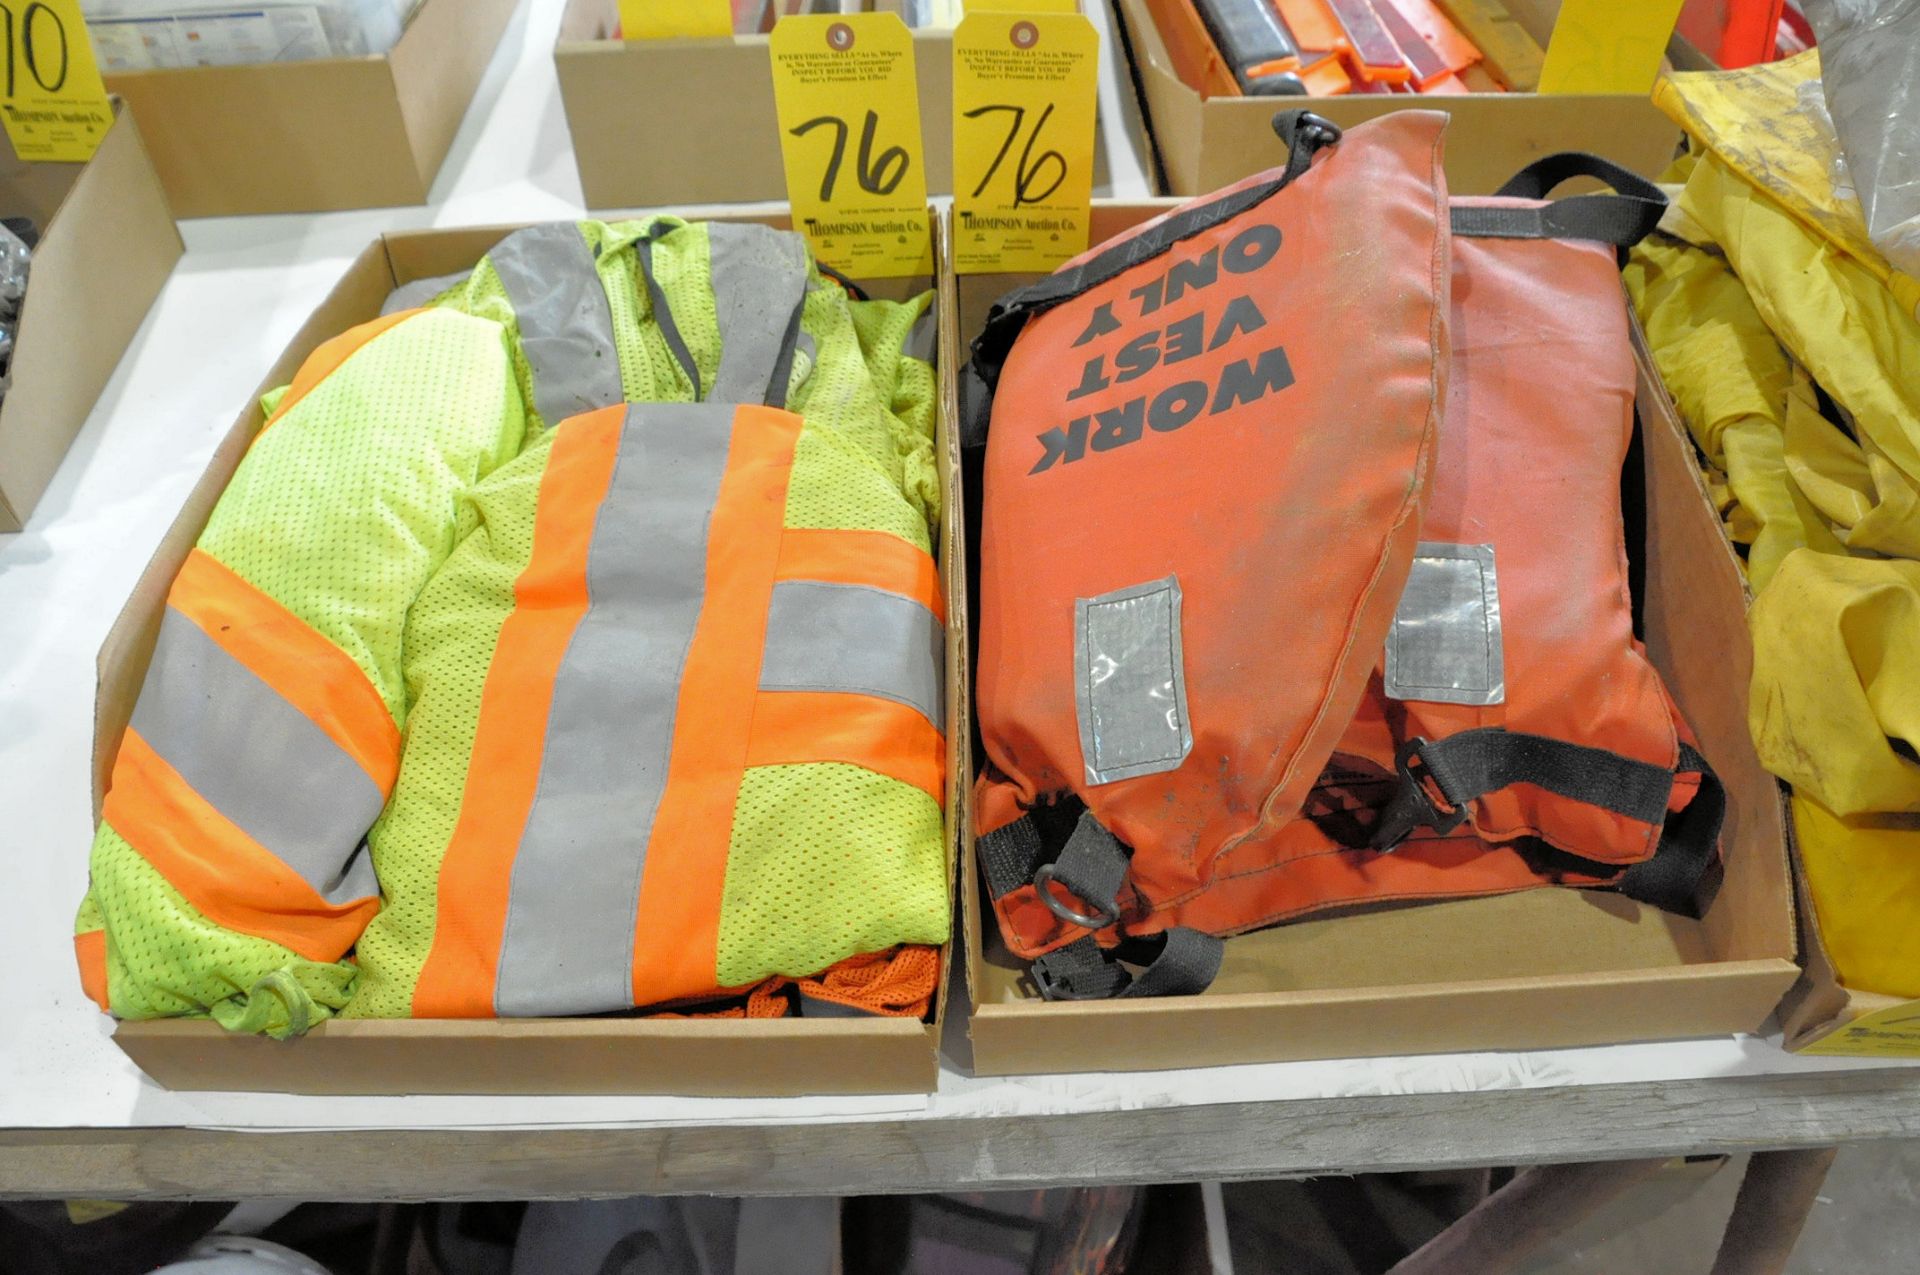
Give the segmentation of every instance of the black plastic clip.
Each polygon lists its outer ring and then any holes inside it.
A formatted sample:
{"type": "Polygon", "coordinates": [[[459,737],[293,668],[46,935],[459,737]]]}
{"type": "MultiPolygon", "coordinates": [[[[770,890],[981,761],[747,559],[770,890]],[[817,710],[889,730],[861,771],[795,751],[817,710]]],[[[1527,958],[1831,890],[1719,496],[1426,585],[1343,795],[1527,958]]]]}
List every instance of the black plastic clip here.
{"type": "Polygon", "coordinates": [[[1421,751],[1430,744],[1424,737],[1413,737],[1397,748],[1395,762],[1399,783],[1392,797],[1382,810],[1369,842],[1371,849],[1390,853],[1417,828],[1431,828],[1442,834],[1449,833],[1467,819],[1469,811],[1466,804],[1453,800],[1421,757],[1421,751]],[[1436,795],[1447,804],[1445,809],[1434,799],[1436,795]]]}

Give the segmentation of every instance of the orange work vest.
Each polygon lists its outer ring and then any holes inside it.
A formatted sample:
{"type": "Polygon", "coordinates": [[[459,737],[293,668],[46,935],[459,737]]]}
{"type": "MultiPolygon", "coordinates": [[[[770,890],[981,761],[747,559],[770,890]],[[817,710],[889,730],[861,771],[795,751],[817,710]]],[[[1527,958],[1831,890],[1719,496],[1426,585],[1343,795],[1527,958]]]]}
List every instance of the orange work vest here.
{"type": "Polygon", "coordinates": [[[976,793],[979,854],[1005,939],[1055,997],[1200,991],[1219,965],[1219,937],[1336,906],[1511,891],[1546,884],[1613,884],[1679,911],[1714,852],[1723,800],[1632,631],[1618,482],[1631,434],[1635,377],[1615,253],[1658,220],[1658,190],[1589,156],[1542,160],[1495,198],[1448,201],[1438,164],[1443,117],[1402,111],[1354,129],[1309,167],[1300,157],[1331,129],[1287,112],[1276,121],[1294,162],[1158,220],[998,305],[975,349],[975,374],[995,394],[983,473],[978,713],[987,759],[976,793]],[[1246,292],[1267,322],[1247,333],[1214,321],[1229,296],[1166,303],[1166,282],[1235,243],[1271,233],[1282,247],[1246,292]],[[1155,436],[1153,404],[1259,358],[1282,349],[1290,377],[1255,400],[1155,436]],[[1543,199],[1561,179],[1584,174],[1605,177],[1626,195],[1543,199]],[[1167,333],[1195,328],[1213,362],[1166,360],[1167,333]],[[1143,398],[1149,431],[1126,437],[1103,425],[1143,398]],[[1157,292],[1160,314],[1124,308],[1157,292]],[[1088,419],[1086,450],[1075,455],[1077,418],[1088,419]]]}

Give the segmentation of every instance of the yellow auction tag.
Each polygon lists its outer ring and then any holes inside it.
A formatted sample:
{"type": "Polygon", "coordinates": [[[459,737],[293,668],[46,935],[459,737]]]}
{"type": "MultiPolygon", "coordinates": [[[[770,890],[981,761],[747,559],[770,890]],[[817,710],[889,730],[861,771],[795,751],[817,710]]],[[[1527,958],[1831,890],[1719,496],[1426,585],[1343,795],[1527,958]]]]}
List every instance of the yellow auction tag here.
{"type": "Polygon", "coordinates": [[[931,241],[914,59],[910,32],[895,13],[874,12],[862,14],[793,16],[778,21],[770,37],[772,71],[787,186],[796,226],[804,232],[817,259],[856,277],[897,277],[931,273],[931,241]]]}
{"type": "Polygon", "coordinates": [[[0,51],[4,52],[4,79],[0,83],[0,118],[18,156],[29,161],[85,162],[90,159],[114,121],[112,111],[77,0],[34,0],[24,5],[10,0],[0,3],[0,51]]]}
{"type": "Polygon", "coordinates": [[[1824,1036],[1800,1048],[1795,1052],[1814,1055],[1901,1058],[1920,1057],[1920,1002],[1907,1002],[1855,1018],[1824,1036]]]}
{"type": "Polygon", "coordinates": [[[1539,77],[1539,93],[1581,94],[1620,93],[1639,95],[1650,94],[1684,0],[1563,0],[1539,77]]]}
{"type": "Polygon", "coordinates": [[[1088,245],[1097,99],[1098,35],[1081,13],[979,11],[977,4],[955,31],[953,62],[955,219],[954,254],[958,273],[1045,272],[1084,251],[1088,245]]]}
{"type": "Polygon", "coordinates": [[[625,40],[642,40],[729,37],[734,34],[730,0],[619,0],[622,34],[625,40]]]}

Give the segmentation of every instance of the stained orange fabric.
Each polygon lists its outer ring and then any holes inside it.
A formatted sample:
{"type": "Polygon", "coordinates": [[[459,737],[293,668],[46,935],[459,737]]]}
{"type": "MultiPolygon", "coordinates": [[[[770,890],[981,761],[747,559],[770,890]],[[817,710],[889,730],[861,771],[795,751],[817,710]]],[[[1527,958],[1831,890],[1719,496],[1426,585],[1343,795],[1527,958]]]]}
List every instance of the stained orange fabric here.
{"type": "Polygon", "coordinates": [[[400,762],[401,734],[378,691],[351,657],[290,611],[203,550],[191,550],[169,593],[169,605],[197,624],[218,645],[297,708],[360,764],[384,795],[390,793],[400,762]]]}
{"type": "MultiPolygon", "coordinates": [[[[1297,815],[1359,704],[1412,566],[1449,373],[1448,215],[1440,114],[1406,109],[1354,127],[1288,186],[1026,322],[999,375],[985,457],[976,700],[990,783],[1011,787],[1002,809],[1073,791],[1133,851],[1133,873],[1160,874],[1161,898],[1206,891],[1224,848],[1271,834],[1297,815]],[[1080,601],[1172,578],[1181,587],[1180,637],[1190,751],[1168,769],[1089,784],[1077,701],[1087,678],[1076,670],[1080,601]]],[[[1009,944],[1029,956],[1037,946],[1010,934],[1009,944]]]]}
{"type": "Polygon", "coordinates": [[[778,580],[814,580],[868,586],[912,597],[945,622],[944,596],[934,557],[911,543],[890,533],[866,530],[805,530],[787,530],[783,537],[777,567],[778,580]]]}
{"type": "Polygon", "coordinates": [[[109,996],[106,944],[104,930],[93,930],[78,933],[73,937],[83,992],[104,1011],[111,1012],[109,996]]]}
{"type": "Polygon", "coordinates": [[[275,942],[314,962],[331,962],[342,958],[380,907],[377,896],[339,905],[328,903],[303,879],[209,804],[131,727],[123,738],[104,806],[103,817],[196,908],[217,925],[275,942]]]}
{"type": "Polygon", "coordinates": [[[944,804],[945,756],[944,736],[915,708],[875,696],[832,692],[779,692],[761,692],[755,699],[746,766],[825,762],[840,762],[859,766],[915,786],[944,804]]]}
{"type": "MultiPolygon", "coordinates": [[[[1492,547],[1497,582],[1505,690],[1501,703],[1475,706],[1386,696],[1382,631],[1347,628],[1372,666],[1361,694],[1320,756],[1315,783],[1296,807],[1279,786],[1261,801],[1236,778],[1269,748],[1266,723],[1293,704],[1262,693],[1244,697],[1257,718],[1226,697],[1202,696],[1200,679],[1218,670],[1246,690],[1247,665],[1232,658],[1237,629],[1274,641],[1274,626],[1250,615],[1248,590],[1227,590],[1239,607],[1202,611],[1205,558],[1188,546],[1162,560],[1187,588],[1182,630],[1194,743],[1179,804],[1162,814],[1139,804],[1162,788],[1137,777],[1095,786],[1065,773],[1062,778],[1133,851],[1117,931],[1142,935],[1180,924],[1224,935],[1348,905],[1510,893],[1553,884],[1604,885],[1656,851],[1664,823],[1641,821],[1519,782],[1473,800],[1469,820],[1447,837],[1423,830],[1387,854],[1368,849],[1377,816],[1397,787],[1396,749],[1415,737],[1436,741],[1484,727],[1561,740],[1671,770],[1687,730],[1633,634],[1619,485],[1632,431],[1636,374],[1613,247],[1595,241],[1454,237],[1450,245],[1450,381],[1417,538],[1424,542],[1492,547]],[[1210,812],[1240,823],[1231,835],[1189,841],[1193,827],[1210,812]],[[1210,806],[1202,795],[1219,771],[1220,793],[1210,806]]],[[[999,689],[989,632],[1014,645],[1024,631],[1017,603],[1012,625],[983,605],[980,704],[989,754],[1017,779],[1037,770],[1023,739],[1034,708],[999,689]]],[[[1028,883],[994,900],[1003,933],[1014,951],[1031,957],[1086,933],[1058,919],[1028,883]]],[[[1013,821],[1034,799],[989,769],[976,798],[977,825],[987,832],[1013,821]]],[[[1213,508],[1203,526],[1238,554],[1249,554],[1248,506],[1238,501],[1213,508]]],[[[1004,503],[989,472],[983,598],[1027,587],[1015,574],[998,586],[992,542],[1004,503]]],[[[1133,570],[1115,576],[1107,536],[1094,574],[1104,588],[1137,578],[1133,570]]],[[[1700,788],[1695,776],[1675,781],[1667,813],[1684,809],[1700,788]]],[[[1280,645],[1308,671],[1323,667],[1304,647],[1280,645]]],[[[1287,561],[1279,547],[1250,559],[1279,568],[1287,561]]],[[[1294,575],[1274,595],[1297,605],[1294,575]]],[[[1027,557],[1043,581],[1058,567],[1027,557]]],[[[1294,414],[1291,428],[1311,431],[1315,418],[1294,414]]],[[[1364,135],[1357,127],[1326,164],[1364,135]]],[[[1076,724],[1072,705],[1062,705],[1063,727],[1076,724]]]]}
{"type": "Polygon", "coordinates": [[[491,1017],[495,984],[509,901],[513,862],[538,783],[554,681],[572,636],[588,608],[587,565],[596,516],[610,484],[627,409],[618,405],[576,418],[555,433],[539,493],[531,558],[515,585],[515,606],[502,628],[483,691],[478,725],[459,817],[440,870],[436,933],[414,993],[413,1010],[416,1017],[491,1017]]]}
{"type": "Polygon", "coordinates": [[[360,325],[324,342],[309,355],[261,428],[262,434],[287,413],[300,400],[341,366],[352,355],[379,336],[408,319],[424,311],[420,307],[384,316],[360,325]]]}
{"type": "Polygon", "coordinates": [[[728,458],[709,525],[704,602],[682,670],[677,709],[679,721],[701,721],[703,729],[675,731],[665,788],[655,819],[638,902],[633,980],[634,1004],[643,1006],[704,994],[716,986],[719,919],[734,810],[748,752],[766,624],[781,544],[789,473],[802,419],[772,407],[744,406],[736,409],[728,458]]]}

